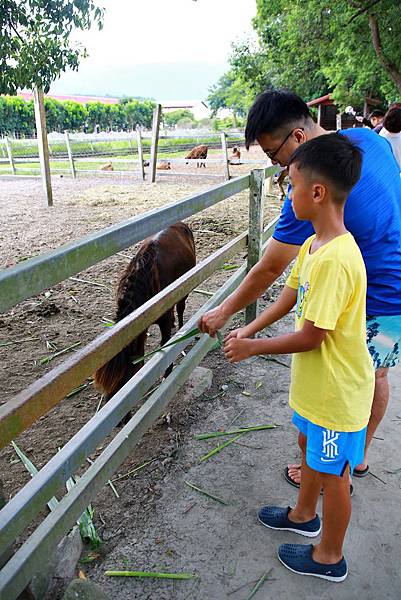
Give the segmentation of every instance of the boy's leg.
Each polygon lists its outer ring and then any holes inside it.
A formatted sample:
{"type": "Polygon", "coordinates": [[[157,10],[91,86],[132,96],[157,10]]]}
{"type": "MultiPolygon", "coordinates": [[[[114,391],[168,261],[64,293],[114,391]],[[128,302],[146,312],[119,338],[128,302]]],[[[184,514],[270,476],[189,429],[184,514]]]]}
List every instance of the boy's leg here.
{"type": "MultiPolygon", "coordinates": [[[[350,473],[348,464],[342,477],[326,473],[319,473],[323,488],[323,524],[322,535],[320,543],[314,546],[312,555],[314,560],[319,563],[328,564],[336,563],[342,559],[343,555],[342,548],[347,528],[350,520],[351,512],[351,502],[349,490],[349,479],[350,473]]],[[[305,474],[303,465],[302,472],[303,472],[301,490],[304,484],[305,474]]]]}
{"type": "Polygon", "coordinates": [[[302,453],[302,471],[303,475],[297,502],[295,508],[290,511],[288,516],[290,520],[299,523],[305,522],[313,519],[316,515],[316,509],[318,500],[322,486],[321,473],[309,468],[306,462],[306,447],[307,439],[304,434],[299,433],[298,438],[298,443],[302,453]]]}

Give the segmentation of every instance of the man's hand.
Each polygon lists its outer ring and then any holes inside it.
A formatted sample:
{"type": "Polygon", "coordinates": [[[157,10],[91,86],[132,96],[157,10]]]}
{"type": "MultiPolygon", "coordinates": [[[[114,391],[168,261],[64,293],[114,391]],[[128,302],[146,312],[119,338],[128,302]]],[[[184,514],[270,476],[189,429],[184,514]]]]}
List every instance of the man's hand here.
{"type": "Polygon", "coordinates": [[[242,339],[238,338],[231,338],[224,342],[224,352],[226,356],[230,363],[233,363],[241,361],[253,355],[252,349],[254,345],[253,340],[246,338],[242,339]]]}
{"type": "Polygon", "coordinates": [[[223,313],[221,306],[219,306],[205,313],[201,318],[198,323],[198,327],[200,331],[204,333],[208,333],[211,337],[215,337],[217,330],[221,329],[224,326],[228,319],[223,313]]]}

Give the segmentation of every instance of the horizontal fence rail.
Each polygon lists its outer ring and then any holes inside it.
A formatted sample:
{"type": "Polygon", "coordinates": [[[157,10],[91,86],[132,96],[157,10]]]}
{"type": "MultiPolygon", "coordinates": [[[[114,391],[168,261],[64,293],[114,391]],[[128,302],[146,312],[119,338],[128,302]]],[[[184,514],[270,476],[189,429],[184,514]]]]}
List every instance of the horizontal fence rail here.
{"type": "MultiPolygon", "coordinates": [[[[112,255],[175,223],[201,211],[248,188],[249,184],[249,175],[245,175],[224,184],[216,186],[204,192],[128,220],[81,239],[64,245],[58,249],[33,258],[0,272],[0,313],[5,311],[16,304],[78,273],[112,255]]],[[[275,172],[277,167],[271,167],[265,170],[275,172]]]]}
{"type": "Polygon", "coordinates": [[[247,246],[247,236],[245,232],[215,252],[116,324],[58,366],[53,369],[9,401],[0,408],[0,449],[7,444],[60,401],[74,386],[78,385],[88,377],[99,367],[109,360],[177,302],[206,279],[230,258],[247,246]]]}

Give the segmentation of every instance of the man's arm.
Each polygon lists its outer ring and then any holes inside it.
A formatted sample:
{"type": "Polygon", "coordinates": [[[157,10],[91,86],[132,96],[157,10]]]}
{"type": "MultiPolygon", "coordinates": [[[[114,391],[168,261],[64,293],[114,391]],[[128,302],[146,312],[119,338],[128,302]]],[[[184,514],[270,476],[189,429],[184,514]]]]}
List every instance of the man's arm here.
{"type": "Polygon", "coordinates": [[[217,330],[223,327],[229,318],[234,314],[247,306],[259,298],[266,290],[283,272],[292,260],[297,256],[300,246],[280,242],[272,238],[263,256],[257,264],[252,268],[236,291],[231,294],[221,305],[209,311],[203,315],[198,324],[199,329],[203,332],[213,336],[215,335],[217,330]]]}
{"type": "Polygon", "coordinates": [[[285,285],[276,301],[265,310],[254,320],[246,326],[231,332],[228,335],[225,339],[227,340],[232,337],[249,338],[255,336],[253,335],[274,323],[290,312],[297,300],[297,290],[286,285],[285,285]]]}
{"type": "Polygon", "coordinates": [[[242,339],[234,338],[227,340],[224,344],[224,351],[230,363],[234,363],[245,359],[251,356],[267,354],[290,354],[294,353],[305,352],[316,349],[321,345],[326,335],[327,330],[316,327],[312,321],[305,320],[302,329],[296,332],[287,334],[273,338],[249,339],[242,339]]]}

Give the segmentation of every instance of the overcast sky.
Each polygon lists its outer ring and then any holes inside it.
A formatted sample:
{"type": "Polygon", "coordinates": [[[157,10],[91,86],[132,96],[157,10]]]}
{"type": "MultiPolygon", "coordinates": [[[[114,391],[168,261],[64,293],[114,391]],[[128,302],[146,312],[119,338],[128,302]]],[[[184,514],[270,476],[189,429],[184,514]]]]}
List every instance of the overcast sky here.
{"type": "Polygon", "coordinates": [[[251,19],[256,13],[256,0],[121,0],[98,0],[105,8],[104,29],[100,32],[96,29],[80,34],[79,38],[88,49],[89,57],[83,61],[78,73],[66,73],[51,88],[52,93],[72,93],[151,96],[159,100],[176,99],[202,99],[207,96],[208,90],[226,70],[231,47],[231,43],[252,35],[251,19]]]}

